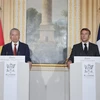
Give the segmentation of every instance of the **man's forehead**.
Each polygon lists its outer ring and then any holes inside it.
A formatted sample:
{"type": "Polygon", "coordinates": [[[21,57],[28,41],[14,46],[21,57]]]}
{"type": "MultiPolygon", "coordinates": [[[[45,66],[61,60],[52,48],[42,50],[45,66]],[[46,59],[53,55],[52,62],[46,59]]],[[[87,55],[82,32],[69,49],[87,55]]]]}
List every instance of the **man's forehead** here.
{"type": "Polygon", "coordinates": [[[12,34],[16,33],[20,34],[18,30],[12,30],[11,33],[12,34]]]}
{"type": "Polygon", "coordinates": [[[82,33],[88,33],[90,32],[86,30],[82,30],[81,34],[82,33]]]}
{"type": "Polygon", "coordinates": [[[19,31],[17,30],[12,30],[12,32],[18,32],[19,34],[19,31]]]}

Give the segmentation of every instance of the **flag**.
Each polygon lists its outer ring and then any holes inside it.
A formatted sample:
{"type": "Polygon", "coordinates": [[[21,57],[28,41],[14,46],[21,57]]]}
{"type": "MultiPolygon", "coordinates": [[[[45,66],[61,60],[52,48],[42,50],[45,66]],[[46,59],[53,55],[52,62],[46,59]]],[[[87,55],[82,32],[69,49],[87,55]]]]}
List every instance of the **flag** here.
{"type": "Polygon", "coordinates": [[[99,25],[97,38],[97,43],[99,50],[100,53],[100,23],[99,25]]]}
{"type": "Polygon", "coordinates": [[[2,27],[1,20],[0,18],[0,54],[1,52],[2,47],[4,44],[4,40],[2,27]]]}

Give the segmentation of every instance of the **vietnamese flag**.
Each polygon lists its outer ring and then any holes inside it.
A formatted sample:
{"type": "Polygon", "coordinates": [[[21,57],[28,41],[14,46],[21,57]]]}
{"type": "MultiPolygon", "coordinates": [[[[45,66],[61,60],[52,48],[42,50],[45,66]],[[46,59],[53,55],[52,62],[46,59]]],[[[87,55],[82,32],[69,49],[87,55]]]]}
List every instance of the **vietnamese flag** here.
{"type": "Polygon", "coordinates": [[[1,52],[2,47],[4,44],[4,40],[2,27],[1,20],[0,18],[0,54],[1,52]]]}

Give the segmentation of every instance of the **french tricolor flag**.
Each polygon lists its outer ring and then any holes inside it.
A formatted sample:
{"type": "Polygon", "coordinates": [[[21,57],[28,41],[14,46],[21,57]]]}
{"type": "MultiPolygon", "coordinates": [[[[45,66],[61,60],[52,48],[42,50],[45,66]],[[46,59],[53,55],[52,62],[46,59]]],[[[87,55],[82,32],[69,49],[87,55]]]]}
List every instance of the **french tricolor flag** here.
{"type": "Polygon", "coordinates": [[[99,50],[100,53],[100,23],[99,25],[97,38],[97,43],[99,50]]]}

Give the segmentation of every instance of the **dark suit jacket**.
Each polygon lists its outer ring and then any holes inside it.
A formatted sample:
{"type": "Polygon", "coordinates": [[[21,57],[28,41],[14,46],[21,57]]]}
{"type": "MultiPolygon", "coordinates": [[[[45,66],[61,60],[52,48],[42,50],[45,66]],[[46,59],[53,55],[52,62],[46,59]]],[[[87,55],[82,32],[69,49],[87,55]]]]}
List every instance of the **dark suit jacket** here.
{"type": "Polygon", "coordinates": [[[86,55],[83,49],[82,44],[83,43],[81,43],[74,45],[70,56],[68,59],[68,60],[72,60],[70,61],[74,62],[74,56],[99,56],[99,52],[98,47],[97,45],[89,42],[89,48],[87,53],[86,55]]]}
{"type": "MultiPolygon", "coordinates": [[[[20,55],[25,56],[25,62],[31,61],[30,57],[30,53],[28,45],[24,43],[20,42],[19,43],[19,47],[18,48],[17,55],[20,55]]],[[[11,42],[3,46],[1,53],[1,55],[13,55],[12,44],[11,42]]]]}

